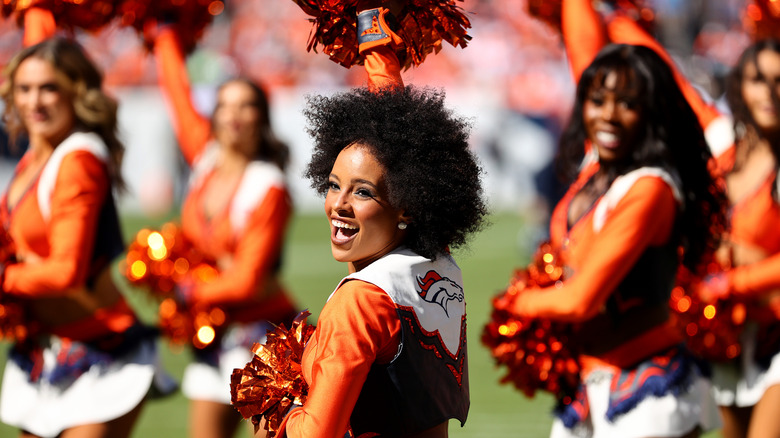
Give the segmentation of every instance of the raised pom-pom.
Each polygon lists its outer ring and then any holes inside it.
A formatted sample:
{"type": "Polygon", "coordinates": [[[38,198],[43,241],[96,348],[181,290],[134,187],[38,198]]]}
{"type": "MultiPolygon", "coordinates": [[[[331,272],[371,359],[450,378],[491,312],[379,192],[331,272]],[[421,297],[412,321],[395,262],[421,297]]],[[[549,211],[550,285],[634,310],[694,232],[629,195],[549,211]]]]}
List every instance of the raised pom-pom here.
{"type": "MultiPolygon", "coordinates": [[[[396,32],[403,41],[403,46],[399,53],[399,59],[404,69],[421,64],[429,54],[440,52],[443,40],[456,47],[465,47],[471,38],[466,31],[472,25],[457,2],[463,0],[406,0],[401,2],[396,17],[399,27],[396,32]]],[[[307,49],[317,51],[319,46],[321,51],[329,56],[331,60],[345,67],[362,64],[362,58],[358,55],[357,28],[356,20],[358,0],[293,0],[310,18],[313,25],[307,49]]]]}

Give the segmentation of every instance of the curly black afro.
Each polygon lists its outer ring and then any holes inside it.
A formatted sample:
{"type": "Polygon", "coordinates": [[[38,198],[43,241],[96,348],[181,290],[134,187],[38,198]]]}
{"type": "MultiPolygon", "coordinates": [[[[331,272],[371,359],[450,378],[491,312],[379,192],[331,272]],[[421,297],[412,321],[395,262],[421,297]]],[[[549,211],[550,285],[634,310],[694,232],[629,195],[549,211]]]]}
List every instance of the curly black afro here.
{"type": "Polygon", "coordinates": [[[304,112],[309,122],[307,130],[315,142],[313,155],[306,172],[313,188],[323,195],[327,192],[329,176],[337,156],[346,147],[356,142],[368,147],[384,168],[389,201],[395,207],[405,210],[405,214],[412,218],[404,244],[420,255],[432,259],[449,248],[454,248],[464,244],[468,235],[480,229],[487,209],[483,196],[480,177],[481,170],[469,148],[468,139],[470,124],[465,120],[457,117],[444,107],[444,93],[431,89],[408,86],[404,88],[391,88],[370,91],[363,87],[330,97],[320,96],[309,97],[309,106],[304,112]]]}

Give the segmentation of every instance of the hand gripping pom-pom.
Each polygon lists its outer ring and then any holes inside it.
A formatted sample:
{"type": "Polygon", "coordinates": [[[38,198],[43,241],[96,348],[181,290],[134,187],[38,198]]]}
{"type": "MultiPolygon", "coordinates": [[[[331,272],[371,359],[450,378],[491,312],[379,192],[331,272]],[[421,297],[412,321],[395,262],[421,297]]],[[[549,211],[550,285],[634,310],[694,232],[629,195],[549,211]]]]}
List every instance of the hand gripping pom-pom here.
{"type": "MultiPolygon", "coordinates": [[[[528,397],[532,397],[537,390],[544,390],[563,400],[573,395],[578,384],[580,367],[577,358],[577,352],[573,347],[571,325],[538,318],[518,317],[494,306],[490,321],[486,325],[482,334],[482,343],[489,348],[497,365],[506,366],[509,372],[501,379],[501,383],[511,383],[528,397]]],[[[541,245],[532,262],[526,269],[516,270],[509,286],[502,294],[495,298],[493,302],[521,294],[528,288],[552,286],[563,279],[563,269],[557,256],[552,250],[551,245],[545,243],[541,245]]]]}
{"type": "MultiPolygon", "coordinates": [[[[471,38],[466,32],[471,26],[470,22],[456,2],[463,0],[402,0],[399,11],[395,16],[398,27],[396,34],[402,41],[399,59],[404,69],[421,64],[429,54],[440,52],[443,40],[456,47],[465,47],[471,38]]],[[[354,65],[361,65],[363,61],[358,52],[357,17],[358,0],[292,0],[309,16],[313,26],[307,49],[317,51],[318,46],[333,61],[348,68],[354,65]]]]}
{"type": "Polygon", "coordinates": [[[251,420],[255,427],[255,433],[259,429],[262,419],[266,420],[263,426],[268,432],[269,437],[275,437],[284,417],[293,405],[302,405],[307,398],[308,386],[302,375],[301,363],[305,346],[314,331],[314,326],[306,324],[306,318],[311,314],[307,311],[303,311],[294,320],[288,330],[283,324],[268,331],[266,344],[255,344],[252,348],[254,355],[250,362],[242,369],[234,369],[231,378],[231,403],[245,419],[251,420]]]}

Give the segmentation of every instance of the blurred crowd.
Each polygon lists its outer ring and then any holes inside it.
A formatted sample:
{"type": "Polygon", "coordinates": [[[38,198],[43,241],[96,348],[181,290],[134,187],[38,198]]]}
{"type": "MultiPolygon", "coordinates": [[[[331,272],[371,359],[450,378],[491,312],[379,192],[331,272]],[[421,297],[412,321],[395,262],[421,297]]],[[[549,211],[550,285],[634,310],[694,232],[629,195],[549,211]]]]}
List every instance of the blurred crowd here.
{"type": "MultiPolygon", "coordinates": [[[[464,50],[444,44],[440,53],[428,57],[422,65],[403,72],[406,83],[445,88],[454,106],[467,116],[478,116],[471,140],[489,175],[486,185],[494,202],[500,207],[525,208],[539,200],[551,205],[559,192],[551,166],[560,126],[565,122],[572,100],[574,87],[558,29],[529,13],[528,0],[464,0],[461,4],[471,22],[471,41],[464,50]]],[[[209,113],[215,87],[229,77],[247,76],[265,85],[274,106],[284,105],[284,96],[361,85],[366,81],[362,68],[347,69],[329,60],[325,54],[306,51],[312,25],[309,18],[293,0],[226,0],[224,10],[216,17],[186,61],[198,102],[202,90],[199,108],[209,113]]],[[[647,0],[643,2],[653,12],[652,31],[668,49],[686,75],[708,98],[717,99],[722,95],[722,79],[739,54],[751,41],[743,23],[748,0],[647,0]]],[[[134,29],[113,23],[96,34],[77,31],[77,38],[105,73],[107,87],[126,97],[129,90],[151,90],[157,86],[157,72],[148,48],[134,29]]],[[[4,64],[21,45],[22,32],[12,19],[0,22],[0,62],[4,64]]],[[[306,151],[307,139],[291,120],[277,129],[296,151],[306,151]]],[[[295,114],[298,103],[291,109],[279,113],[295,114]]],[[[293,157],[293,167],[306,159],[293,157]]]]}
{"type": "MultiPolygon", "coordinates": [[[[466,0],[461,3],[472,24],[470,45],[465,51],[447,46],[436,56],[429,57],[423,66],[414,69],[412,82],[450,88],[466,84],[498,89],[505,94],[507,106],[525,114],[557,114],[565,111],[571,85],[559,33],[551,26],[528,13],[527,0],[466,0]]],[[[194,83],[213,83],[238,74],[250,76],[273,90],[279,87],[311,87],[349,85],[361,85],[364,74],[358,69],[347,70],[327,60],[325,55],[306,51],[311,25],[309,18],[293,1],[243,0],[227,0],[224,11],[216,17],[190,58],[189,65],[194,83]]],[[[655,13],[655,30],[660,40],[679,58],[684,69],[710,94],[719,95],[718,78],[749,42],[741,21],[748,0],[726,0],[715,2],[700,0],[651,0],[647,3],[655,13]]],[[[78,38],[104,70],[108,87],[126,87],[155,85],[157,80],[153,62],[136,31],[113,23],[96,34],[80,34],[78,38]]],[[[5,63],[21,44],[21,34],[16,23],[6,19],[0,27],[0,62],[5,63]]]]}

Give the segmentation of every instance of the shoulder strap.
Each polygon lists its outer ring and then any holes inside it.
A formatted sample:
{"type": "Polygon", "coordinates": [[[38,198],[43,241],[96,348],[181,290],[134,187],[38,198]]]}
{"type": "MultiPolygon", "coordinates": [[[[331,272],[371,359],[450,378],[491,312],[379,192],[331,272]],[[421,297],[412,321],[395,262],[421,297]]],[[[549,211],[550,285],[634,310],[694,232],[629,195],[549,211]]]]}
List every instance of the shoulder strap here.
{"type": "Polygon", "coordinates": [[[39,209],[44,220],[48,221],[51,214],[51,197],[58,174],[61,163],[65,156],[72,152],[79,151],[85,151],[90,153],[102,161],[107,164],[110,159],[110,153],[107,146],[97,134],[90,132],[77,132],[72,134],[56,147],[42,170],[40,178],[38,182],[37,193],[39,209]]]}

